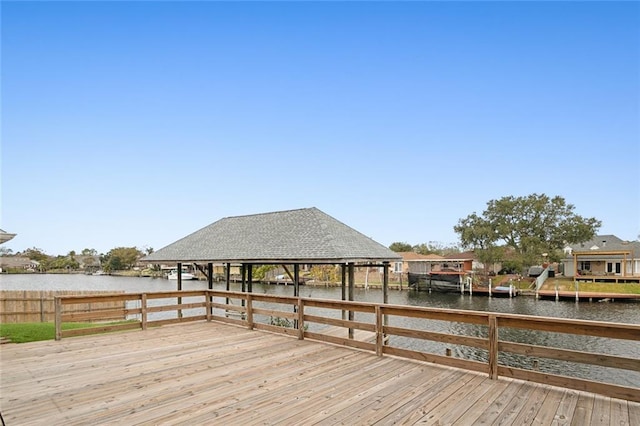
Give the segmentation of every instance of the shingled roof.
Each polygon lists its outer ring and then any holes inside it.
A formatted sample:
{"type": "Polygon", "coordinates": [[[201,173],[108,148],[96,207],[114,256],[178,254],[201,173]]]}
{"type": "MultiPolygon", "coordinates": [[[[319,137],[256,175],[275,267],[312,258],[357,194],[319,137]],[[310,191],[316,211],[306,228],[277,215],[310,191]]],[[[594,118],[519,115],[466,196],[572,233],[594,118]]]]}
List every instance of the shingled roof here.
{"type": "Polygon", "coordinates": [[[153,263],[185,262],[240,263],[266,264],[273,263],[355,263],[370,262],[397,261],[402,258],[394,252],[314,207],[302,209],[223,218],[145,257],[143,261],[153,263]]]}
{"type": "Polygon", "coordinates": [[[0,230],[0,244],[1,244],[10,240],[16,236],[16,234],[14,234],[8,233],[1,229],[0,230]]]}

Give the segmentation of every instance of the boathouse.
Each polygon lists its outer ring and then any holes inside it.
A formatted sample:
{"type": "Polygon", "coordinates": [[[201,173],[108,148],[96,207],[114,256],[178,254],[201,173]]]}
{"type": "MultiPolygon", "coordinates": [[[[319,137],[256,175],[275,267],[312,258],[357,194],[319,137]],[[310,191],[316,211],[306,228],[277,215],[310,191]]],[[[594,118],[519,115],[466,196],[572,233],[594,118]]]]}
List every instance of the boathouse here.
{"type": "MultiPolygon", "coordinates": [[[[299,295],[301,265],[340,265],[342,269],[343,300],[353,300],[355,281],[355,268],[359,266],[383,267],[383,302],[387,303],[390,262],[402,261],[400,255],[316,208],[301,209],[223,218],[145,257],[142,261],[154,264],[176,264],[179,271],[184,264],[192,264],[208,278],[210,289],[213,284],[213,265],[225,265],[227,287],[229,286],[231,266],[240,266],[243,291],[252,292],[252,271],[254,265],[282,265],[293,283],[295,297],[299,295]]],[[[182,282],[178,279],[178,290],[182,289],[182,282]]]]}

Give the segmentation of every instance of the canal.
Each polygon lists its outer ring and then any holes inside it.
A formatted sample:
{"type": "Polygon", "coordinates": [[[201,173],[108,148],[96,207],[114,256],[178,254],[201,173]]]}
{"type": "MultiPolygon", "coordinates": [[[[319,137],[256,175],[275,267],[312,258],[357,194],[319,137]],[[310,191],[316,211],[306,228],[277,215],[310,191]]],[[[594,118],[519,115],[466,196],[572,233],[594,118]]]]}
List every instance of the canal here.
{"type": "MultiPolygon", "coordinates": [[[[537,300],[533,297],[521,296],[512,298],[435,293],[389,290],[389,304],[483,311],[625,323],[640,324],[640,303],[634,302],[588,302],[537,300]]],[[[176,282],[164,279],[125,277],[44,274],[40,275],[0,275],[0,289],[5,290],[61,290],[147,292],[167,291],[176,290],[176,282]]],[[[585,350],[591,352],[636,357],[640,357],[640,343],[611,339],[504,328],[500,332],[499,339],[536,345],[585,350]]],[[[536,369],[576,377],[588,378],[628,386],[640,387],[640,373],[542,359],[536,369]]],[[[456,334],[486,336],[486,327],[463,323],[417,320],[410,318],[395,319],[393,325],[456,334]]],[[[443,354],[449,348],[454,356],[485,361],[487,356],[485,351],[464,346],[449,346],[432,342],[417,341],[394,336],[391,345],[443,354]]],[[[341,299],[341,288],[331,287],[306,285],[300,287],[300,296],[310,298],[341,299]]],[[[293,295],[293,286],[253,284],[253,292],[265,294],[293,295]]],[[[382,290],[356,288],[354,300],[358,301],[382,303],[382,290]]],[[[500,363],[523,368],[531,368],[530,361],[516,356],[506,356],[500,359],[500,363]]],[[[182,289],[207,289],[207,283],[203,281],[185,281],[182,289]]],[[[225,283],[214,283],[214,289],[224,289],[225,283]]],[[[232,283],[231,290],[240,291],[240,285],[232,283]]],[[[363,314],[355,320],[364,321],[371,320],[363,314]]]]}

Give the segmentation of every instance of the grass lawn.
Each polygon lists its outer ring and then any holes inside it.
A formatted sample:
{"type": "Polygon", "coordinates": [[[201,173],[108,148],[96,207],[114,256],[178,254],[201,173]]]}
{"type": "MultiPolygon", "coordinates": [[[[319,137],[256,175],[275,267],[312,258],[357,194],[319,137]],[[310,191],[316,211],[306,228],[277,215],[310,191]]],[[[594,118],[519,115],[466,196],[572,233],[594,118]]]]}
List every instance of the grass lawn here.
{"type": "MultiPolygon", "coordinates": [[[[55,323],[12,323],[10,324],[0,324],[0,336],[8,339],[13,343],[22,343],[45,340],[53,340],[55,337],[55,323]]],[[[106,324],[98,323],[62,323],[62,330],[103,326],[106,324]]]]}
{"type": "MultiPolygon", "coordinates": [[[[582,292],[617,293],[626,294],[640,294],[640,284],[610,283],[599,283],[601,282],[590,283],[580,282],[579,285],[579,291],[582,292]]],[[[557,284],[559,291],[576,291],[574,280],[570,278],[551,278],[547,280],[541,288],[545,290],[555,290],[557,284]]]]}

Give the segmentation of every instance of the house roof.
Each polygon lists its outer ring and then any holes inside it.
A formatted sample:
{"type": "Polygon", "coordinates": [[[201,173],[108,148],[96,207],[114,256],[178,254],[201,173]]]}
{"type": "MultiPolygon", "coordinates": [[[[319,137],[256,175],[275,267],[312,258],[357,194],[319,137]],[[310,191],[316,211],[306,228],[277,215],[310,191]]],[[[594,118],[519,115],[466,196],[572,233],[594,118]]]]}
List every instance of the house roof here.
{"type": "Polygon", "coordinates": [[[573,252],[591,252],[596,253],[601,252],[624,251],[633,251],[635,255],[640,254],[640,242],[636,241],[625,241],[614,235],[599,235],[586,242],[578,244],[568,245],[569,250],[565,250],[567,257],[571,257],[573,252]]]}
{"type": "Polygon", "coordinates": [[[14,234],[8,233],[1,229],[0,230],[0,244],[4,243],[10,240],[16,236],[16,234],[14,234]]]}
{"type": "Polygon", "coordinates": [[[223,218],[145,257],[142,261],[152,263],[185,262],[241,263],[267,264],[272,263],[356,263],[376,261],[393,261],[400,260],[401,256],[314,207],[302,209],[223,218]]]}
{"type": "Polygon", "coordinates": [[[456,260],[460,261],[471,260],[475,260],[476,258],[475,253],[472,251],[465,251],[467,252],[457,253],[452,253],[445,256],[447,260],[456,260]]]}
{"type": "Polygon", "coordinates": [[[28,257],[22,256],[2,256],[0,259],[0,266],[4,268],[17,268],[29,266],[37,267],[40,263],[34,260],[29,259],[28,257]]]}
{"type": "Polygon", "coordinates": [[[439,261],[445,258],[436,254],[431,254],[425,255],[413,252],[401,252],[397,254],[401,255],[404,261],[411,262],[420,262],[439,261]]]}

